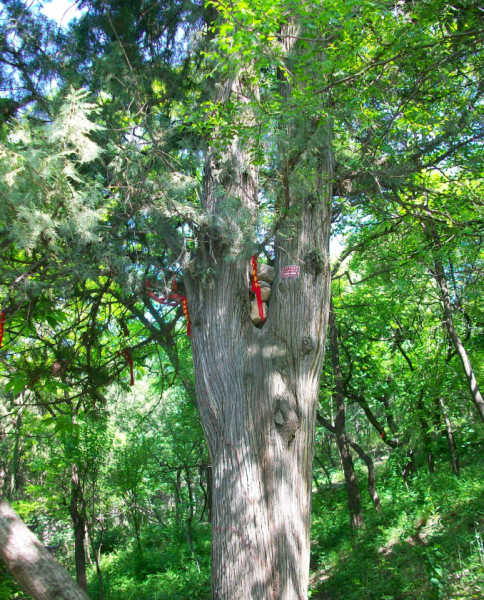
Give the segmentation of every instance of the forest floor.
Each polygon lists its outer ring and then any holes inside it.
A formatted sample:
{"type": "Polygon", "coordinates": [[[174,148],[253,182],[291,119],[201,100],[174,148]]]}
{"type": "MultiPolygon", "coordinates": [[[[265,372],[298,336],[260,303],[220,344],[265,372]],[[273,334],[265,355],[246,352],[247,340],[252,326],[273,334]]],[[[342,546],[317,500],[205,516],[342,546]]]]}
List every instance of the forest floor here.
{"type": "Polygon", "coordinates": [[[362,531],[353,534],[349,528],[345,489],[326,490],[314,495],[313,508],[311,575],[311,600],[438,600],[484,599],[484,458],[481,451],[479,460],[475,454],[463,458],[461,475],[458,479],[452,474],[449,460],[437,461],[435,474],[430,475],[421,465],[416,475],[405,482],[386,466],[377,475],[377,487],[383,507],[380,513],[375,512],[366,489],[364,471],[359,472],[360,490],[364,506],[366,526],[362,531]]]}
{"type": "MultiPolygon", "coordinates": [[[[334,489],[322,486],[313,499],[311,578],[310,600],[455,600],[484,599],[484,452],[475,450],[472,454],[461,456],[461,474],[458,479],[453,475],[445,450],[436,462],[436,473],[430,476],[424,464],[418,465],[417,473],[404,482],[401,476],[401,465],[391,459],[377,466],[377,486],[383,508],[380,513],[375,512],[366,489],[366,470],[357,471],[367,526],[357,533],[350,531],[345,489],[338,471],[333,474],[334,489]]],[[[138,554],[135,544],[104,556],[102,565],[105,576],[105,600],[209,600],[210,530],[208,525],[197,524],[194,535],[199,571],[182,529],[157,536],[154,531],[146,531],[142,537],[143,555],[138,554]]],[[[97,600],[96,576],[93,571],[89,596],[97,600]]]]}
{"type": "MultiPolygon", "coordinates": [[[[484,454],[482,446],[467,455],[461,454],[462,471],[459,479],[453,475],[445,451],[436,463],[437,473],[430,475],[423,463],[405,483],[400,475],[402,467],[392,457],[383,464],[377,465],[377,487],[383,508],[380,513],[375,512],[366,489],[366,470],[357,470],[365,516],[365,528],[357,533],[350,531],[345,489],[338,471],[333,472],[333,489],[326,485],[313,495],[311,586],[309,594],[311,600],[454,600],[484,599],[484,454]]],[[[190,551],[183,522],[177,527],[151,524],[141,529],[139,542],[123,537],[115,530],[106,532],[101,559],[104,588],[104,600],[210,600],[210,524],[194,522],[195,555],[190,551]]],[[[25,598],[12,579],[0,572],[0,600],[9,600],[25,598]]],[[[89,574],[89,595],[92,600],[99,600],[99,588],[95,569],[91,568],[89,574]]]]}

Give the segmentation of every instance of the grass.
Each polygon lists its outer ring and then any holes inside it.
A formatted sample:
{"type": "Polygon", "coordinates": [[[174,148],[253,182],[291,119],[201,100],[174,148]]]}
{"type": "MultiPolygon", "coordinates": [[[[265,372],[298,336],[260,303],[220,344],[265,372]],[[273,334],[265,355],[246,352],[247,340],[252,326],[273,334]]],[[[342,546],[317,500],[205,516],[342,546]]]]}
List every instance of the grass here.
{"type": "Polygon", "coordinates": [[[484,598],[484,461],[474,456],[464,468],[459,479],[450,473],[449,463],[437,464],[437,473],[431,476],[421,468],[416,476],[408,483],[384,470],[377,483],[383,507],[380,514],[375,512],[366,492],[364,473],[359,478],[366,519],[366,528],[358,533],[351,532],[348,525],[345,488],[324,492],[315,496],[312,525],[311,600],[398,600],[443,599],[452,600],[484,598]]]}
{"type": "MultiPolygon", "coordinates": [[[[484,599],[484,455],[475,452],[464,457],[462,473],[458,479],[451,472],[447,456],[437,463],[437,473],[430,476],[422,465],[416,475],[405,483],[393,469],[391,457],[377,472],[377,486],[383,506],[381,513],[376,513],[366,491],[366,472],[362,471],[358,475],[365,514],[366,528],[356,533],[350,531],[344,486],[314,494],[313,504],[310,600],[455,600],[484,599]]],[[[141,531],[142,554],[134,540],[114,539],[108,552],[102,555],[105,600],[210,600],[210,525],[197,523],[194,540],[200,573],[182,528],[161,529],[153,526],[141,531]]],[[[24,597],[10,576],[4,577],[0,571],[0,600],[11,600],[24,597]]],[[[93,568],[89,574],[89,595],[94,600],[99,598],[97,577],[93,568]]]]}

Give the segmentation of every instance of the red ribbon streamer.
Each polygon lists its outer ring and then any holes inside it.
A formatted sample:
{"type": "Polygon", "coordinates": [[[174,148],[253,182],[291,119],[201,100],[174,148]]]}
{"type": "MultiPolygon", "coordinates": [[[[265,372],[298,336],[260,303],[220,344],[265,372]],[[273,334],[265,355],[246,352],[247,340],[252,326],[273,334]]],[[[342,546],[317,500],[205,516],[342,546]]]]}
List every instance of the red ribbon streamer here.
{"type": "Polygon", "coordinates": [[[181,302],[184,315],[187,321],[187,334],[190,338],[191,334],[191,322],[188,309],[188,305],[187,298],[186,296],[182,296],[181,302]]]}
{"type": "Polygon", "coordinates": [[[257,299],[259,314],[260,318],[264,321],[265,320],[264,315],[263,305],[262,301],[260,283],[259,285],[257,274],[257,260],[255,256],[251,257],[253,279],[252,284],[251,291],[255,293],[257,299]]]}
{"type": "Polygon", "coordinates": [[[187,335],[190,336],[191,334],[191,322],[188,309],[188,304],[187,297],[177,293],[178,291],[176,279],[173,279],[173,288],[175,292],[174,294],[171,294],[165,297],[157,297],[150,289],[150,285],[149,281],[146,281],[146,286],[148,295],[154,300],[162,304],[172,306],[178,306],[181,302],[183,313],[187,321],[187,335]]]}
{"type": "Polygon", "coordinates": [[[118,355],[122,355],[126,360],[128,362],[130,369],[130,386],[134,386],[134,375],[133,360],[131,356],[131,354],[128,349],[124,349],[120,352],[118,352],[118,355]]]}
{"type": "Polygon", "coordinates": [[[4,331],[5,316],[5,312],[2,310],[0,314],[0,347],[1,349],[3,339],[4,331]]]}
{"type": "Polygon", "coordinates": [[[174,289],[176,293],[163,297],[159,297],[154,294],[150,289],[150,285],[149,281],[146,281],[146,286],[148,295],[154,300],[162,304],[172,306],[177,306],[180,302],[183,297],[177,293],[177,288],[176,279],[173,282],[174,289]]]}

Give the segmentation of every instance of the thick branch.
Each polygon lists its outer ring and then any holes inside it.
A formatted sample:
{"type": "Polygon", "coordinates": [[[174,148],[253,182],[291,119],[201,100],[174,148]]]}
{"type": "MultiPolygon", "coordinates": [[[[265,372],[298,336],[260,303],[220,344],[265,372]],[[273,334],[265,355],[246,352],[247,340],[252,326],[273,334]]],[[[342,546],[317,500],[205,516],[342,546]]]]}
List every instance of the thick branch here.
{"type": "Polygon", "coordinates": [[[52,556],[25,525],[6,501],[0,499],[0,557],[17,581],[24,592],[28,593],[36,600],[89,600],[87,594],[81,590],[63,567],[52,556]]]}

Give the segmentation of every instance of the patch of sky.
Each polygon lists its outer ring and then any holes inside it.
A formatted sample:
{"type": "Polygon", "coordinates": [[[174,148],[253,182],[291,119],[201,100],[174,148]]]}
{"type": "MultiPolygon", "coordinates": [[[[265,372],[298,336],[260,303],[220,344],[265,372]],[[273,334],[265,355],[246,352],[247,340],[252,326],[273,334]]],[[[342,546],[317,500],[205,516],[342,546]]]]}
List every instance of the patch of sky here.
{"type": "Polygon", "coordinates": [[[60,27],[67,27],[70,21],[76,18],[80,18],[86,11],[85,9],[81,10],[78,9],[79,1],[65,0],[59,0],[45,1],[35,2],[40,13],[57,22],[60,27]]]}
{"type": "Polygon", "coordinates": [[[340,233],[336,235],[332,236],[330,242],[330,255],[332,258],[336,258],[340,255],[343,248],[343,237],[340,233]]]}

